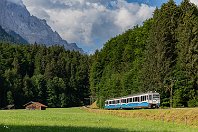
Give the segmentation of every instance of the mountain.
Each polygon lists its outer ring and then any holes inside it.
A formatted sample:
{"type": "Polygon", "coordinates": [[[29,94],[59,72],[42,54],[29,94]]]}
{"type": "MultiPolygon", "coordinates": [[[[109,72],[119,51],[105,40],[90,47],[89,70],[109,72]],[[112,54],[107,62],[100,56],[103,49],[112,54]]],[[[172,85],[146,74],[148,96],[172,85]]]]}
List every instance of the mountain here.
{"type": "Polygon", "coordinates": [[[15,43],[27,44],[28,42],[25,40],[19,35],[13,31],[10,31],[8,34],[0,25],[0,41],[4,41],[8,42],[15,43]]]}
{"type": "Polygon", "coordinates": [[[36,43],[40,44],[44,44],[48,46],[57,44],[62,45],[64,45],[65,48],[69,50],[73,50],[82,52],[84,51],[80,48],[74,43],[69,43],[65,40],[63,40],[57,32],[52,30],[50,26],[47,24],[46,20],[42,20],[34,16],[30,15],[30,14],[21,0],[14,1],[6,0],[1,0],[0,3],[0,24],[5,31],[9,33],[12,32],[13,34],[13,32],[19,35],[23,38],[29,43],[32,44],[36,43]]]}
{"type": "Polygon", "coordinates": [[[14,38],[10,35],[0,26],[0,41],[9,41],[9,42],[14,40],[14,38]]]}
{"type": "Polygon", "coordinates": [[[9,31],[8,34],[12,36],[14,39],[14,41],[12,42],[17,43],[24,44],[28,44],[28,43],[25,39],[15,32],[13,31],[9,31]]]}

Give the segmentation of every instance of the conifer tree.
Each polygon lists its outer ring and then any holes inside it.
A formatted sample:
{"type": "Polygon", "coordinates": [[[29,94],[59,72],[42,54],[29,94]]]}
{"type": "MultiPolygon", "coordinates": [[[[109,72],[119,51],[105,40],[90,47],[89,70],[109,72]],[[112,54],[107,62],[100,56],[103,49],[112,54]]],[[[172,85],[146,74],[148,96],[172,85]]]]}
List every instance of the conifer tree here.
{"type": "Polygon", "coordinates": [[[170,87],[173,73],[172,72],[175,67],[176,59],[177,55],[176,50],[176,42],[177,44],[176,32],[178,21],[179,14],[177,6],[174,2],[173,0],[169,0],[169,2],[165,4],[163,4],[161,8],[155,10],[153,18],[153,24],[150,33],[147,48],[146,57],[147,57],[144,65],[143,80],[144,88],[146,88],[146,90],[156,91],[160,92],[162,97],[165,98],[170,96],[171,92],[170,87]],[[166,94],[167,90],[168,90],[170,94],[166,94]]]}
{"type": "Polygon", "coordinates": [[[182,105],[183,106],[197,106],[198,104],[198,52],[198,10],[197,6],[196,6],[188,1],[189,0],[184,0],[179,7],[181,13],[180,17],[180,21],[178,27],[177,33],[178,41],[177,45],[178,53],[177,69],[176,69],[175,73],[178,80],[174,97],[175,99],[174,105],[177,107],[182,105]],[[178,103],[181,102],[183,103],[178,103]]]}

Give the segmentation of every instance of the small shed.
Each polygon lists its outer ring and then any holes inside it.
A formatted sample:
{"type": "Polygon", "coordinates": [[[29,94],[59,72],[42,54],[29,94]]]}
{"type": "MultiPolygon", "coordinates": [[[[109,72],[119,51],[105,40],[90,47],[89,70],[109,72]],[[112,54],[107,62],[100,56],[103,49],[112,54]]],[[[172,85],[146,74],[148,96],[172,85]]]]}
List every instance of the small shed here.
{"type": "Polygon", "coordinates": [[[27,109],[25,110],[46,110],[47,106],[41,103],[37,102],[34,102],[32,101],[28,103],[23,106],[27,109]]]}
{"type": "Polygon", "coordinates": [[[15,109],[15,105],[13,104],[9,105],[5,106],[7,107],[2,108],[2,110],[8,110],[15,109]]]}

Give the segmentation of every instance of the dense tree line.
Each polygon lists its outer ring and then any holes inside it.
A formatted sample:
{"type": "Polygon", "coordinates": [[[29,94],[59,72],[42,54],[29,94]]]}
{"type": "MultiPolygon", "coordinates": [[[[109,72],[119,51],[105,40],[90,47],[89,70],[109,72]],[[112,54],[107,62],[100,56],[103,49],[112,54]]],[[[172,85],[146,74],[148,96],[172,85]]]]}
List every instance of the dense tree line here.
{"type": "Polygon", "coordinates": [[[176,5],[173,0],[169,0],[169,2],[162,5],[160,9],[156,9],[152,18],[148,20],[141,26],[137,26],[132,29],[127,31],[123,34],[117,36],[108,41],[100,51],[96,51],[94,55],[91,58],[93,62],[90,69],[90,88],[92,96],[96,98],[100,106],[104,106],[104,99],[122,96],[141,92],[156,91],[161,94],[162,106],[170,106],[172,103],[174,107],[191,107],[198,106],[198,8],[188,0],[184,0],[180,5],[176,5]]]}
{"type": "Polygon", "coordinates": [[[54,46],[48,47],[41,45],[25,45],[9,44],[1,41],[0,46],[0,107],[2,108],[9,104],[15,104],[15,108],[21,108],[26,103],[30,101],[38,101],[47,105],[50,107],[65,107],[78,106],[86,104],[86,98],[89,97],[89,60],[88,55],[84,55],[78,52],[72,51],[66,51],[63,46],[54,46]]]}

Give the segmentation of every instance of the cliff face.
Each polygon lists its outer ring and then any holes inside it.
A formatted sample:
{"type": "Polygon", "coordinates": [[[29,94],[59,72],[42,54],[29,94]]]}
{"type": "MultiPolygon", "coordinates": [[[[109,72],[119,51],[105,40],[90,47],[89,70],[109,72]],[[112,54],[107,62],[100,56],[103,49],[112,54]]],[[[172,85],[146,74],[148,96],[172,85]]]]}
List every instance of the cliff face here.
{"type": "Polygon", "coordinates": [[[49,46],[55,44],[64,45],[66,49],[70,50],[74,50],[82,52],[84,51],[75,44],[70,44],[65,40],[62,39],[58,33],[53,31],[49,25],[47,24],[45,20],[38,19],[37,17],[33,16],[32,17],[26,8],[23,4],[21,0],[17,0],[20,1],[16,3],[14,2],[10,2],[10,0],[0,0],[0,25],[8,32],[14,31],[14,32],[18,34],[26,40],[27,40],[28,43],[33,44],[36,42],[36,43],[41,44],[45,44],[49,46]]]}
{"type": "Polygon", "coordinates": [[[19,35],[13,31],[9,32],[6,32],[0,25],[0,41],[10,42],[11,43],[24,44],[28,44],[28,42],[23,38],[19,35]]]}

